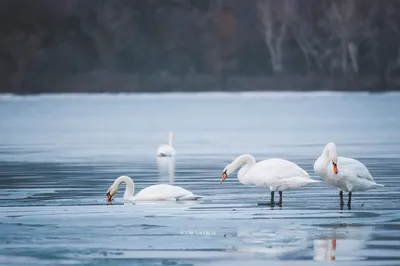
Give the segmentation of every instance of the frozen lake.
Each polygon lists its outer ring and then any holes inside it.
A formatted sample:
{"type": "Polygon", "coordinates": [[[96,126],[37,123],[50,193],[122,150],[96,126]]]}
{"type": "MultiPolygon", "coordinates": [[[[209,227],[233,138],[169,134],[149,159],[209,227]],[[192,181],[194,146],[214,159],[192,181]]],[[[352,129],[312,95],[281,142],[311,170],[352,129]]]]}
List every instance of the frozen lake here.
{"type": "Polygon", "coordinates": [[[84,95],[0,96],[0,265],[242,265],[282,265],[282,259],[290,265],[326,264],[325,260],[335,260],[337,265],[400,265],[400,94],[321,93],[158,94],[84,95]],[[337,189],[323,183],[284,193],[284,206],[274,208],[257,205],[270,199],[269,190],[241,185],[234,174],[220,185],[222,169],[240,154],[251,153],[258,160],[274,157],[289,159],[303,167],[314,179],[319,179],[313,171],[313,165],[326,143],[331,141],[337,143],[339,155],[358,159],[368,166],[377,183],[385,184],[384,188],[353,194],[352,210],[340,209],[337,189]],[[107,205],[105,194],[114,179],[121,175],[128,175],[135,181],[136,191],[153,184],[162,183],[176,184],[205,197],[198,202],[180,202],[123,204],[123,187],[112,205],[107,205]],[[157,160],[155,154],[158,146],[167,142],[169,130],[175,131],[175,147],[178,153],[175,159],[163,158],[157,160]]]}

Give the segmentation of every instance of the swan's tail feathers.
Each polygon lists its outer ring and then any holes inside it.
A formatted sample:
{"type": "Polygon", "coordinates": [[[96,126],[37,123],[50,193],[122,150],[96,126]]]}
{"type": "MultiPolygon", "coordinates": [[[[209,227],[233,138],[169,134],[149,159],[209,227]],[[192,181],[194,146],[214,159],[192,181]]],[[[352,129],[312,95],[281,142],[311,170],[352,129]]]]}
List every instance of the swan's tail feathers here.
{"type": "Polygon", "coordinates": [[[197,195],[191,194],[192,195],[187,195],[180,197],[176,199],[177,201],[190,200],[197,200],[203,197],[197,195]]]}
{"type": "Polygon", "coordinates": [[[382,184],[375,183],[374,186],[375,187],[377,188],[382,187],[386,187],[382,184]]]}

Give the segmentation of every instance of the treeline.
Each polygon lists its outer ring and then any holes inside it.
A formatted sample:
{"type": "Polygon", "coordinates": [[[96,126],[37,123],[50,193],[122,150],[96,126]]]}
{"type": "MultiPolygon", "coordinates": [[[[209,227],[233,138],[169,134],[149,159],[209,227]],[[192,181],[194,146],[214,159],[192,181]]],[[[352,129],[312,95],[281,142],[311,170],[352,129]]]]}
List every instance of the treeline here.
{"type": "MultiPolygon", "coordinates": [[[[25,93],[47,91],[68,91],[71,85],[74,90],[88,91],[89,83],[103,82],[107,76],[109,80],[122,80],[127,77],[133,77],[138,83],[130,89],[125,87],[121,89],[115,84],[100,90],[119,91],[136,91],[158,86],[160,90],[171,90],[189,80],[192,85],[201,83],[213,89],[227,89],[230,79],[252,80],[268,79],[269,89],[279,89],[272,80],[302,79],[302,86],[308,87],[307,81],[340,80],[343,90],[366,79],[372,89],[399,89],[400,51],[400,1],[391,0],[188,0],[4,0],[0,2],[0,92],[25,93]],[[168,86],[155,83],[144,87],[153,79],[167,80],[176,79],[168,86]],[[218,79],[217,85],[207,80],[218,79]],[[76,81],[67,86],[72,79],[76,81]]],[[[244,81],[243,87],[250,89],[257,85],[244,81]]]]}

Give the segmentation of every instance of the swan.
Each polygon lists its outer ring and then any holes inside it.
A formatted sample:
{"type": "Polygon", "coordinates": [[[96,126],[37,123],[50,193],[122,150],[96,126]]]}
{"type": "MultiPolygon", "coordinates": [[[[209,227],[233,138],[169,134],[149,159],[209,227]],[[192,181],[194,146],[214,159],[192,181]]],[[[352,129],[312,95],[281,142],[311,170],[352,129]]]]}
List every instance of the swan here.
{"type": "Polygon", "coordinates": [[[366,166],[362,163],[352,158],[338,157],[336,146],[334,143],[330,142],[324,148],[320,157],[314,162],[314,172],[318,175],[327,183],[338,188],[339,190],[340,202],[341,208],[344,204],[343,199],[343,191],[348,192],[348,207],[351,208],[351,202],[352,192],[357,191],[364,191],[375,188],[382,187],[385,185],[377,184],[374,180],[366,166]]]}
{"type": "Polygon", "coordinates": [[[160,157],[170,157],[175,155],[176,153],[175,149],[173,147],[173,142],[174,134],[175,133],[171,132],[169,134],[169,140],[168,145],[164,144],[159,147],[157,151],[157,156],[160,157]]]}
{"type": "Polygon", "coordinates": [[[317,183],[321,181],[311,179],[307,172],[294,163],[283,159],[273,158],[261,161],[257,163],[254,157],[249,154],[242,154],[224,168],[222,176],[221,183],[232,173],[238,168],[242,166],[238,173],[238,179],[241,184],[252,184],[257,186],[269,188],[271,195],[270,203],[272,207],[275,204],[274,199],[274,192],[278,190],[280,198],[278,205],[282,207],[282,191],[286,190],[295,189],[311,183],[317,183]]]}
{"type": "Polygon", "coordinates": [[[145,188],[139,192],[134,197],[134,188],[135,188],[133,180],[128,176],[119,176],[114,182],[107,191],[107,198],[109,202],[112,200],[112,196],[117,193],[119,187],[121,183],[126,183],[126,188],[124,194],[124,200],[129,201],[159,201],[174,200],[178,201],[185,200],[196,200],[202,197],[195,195],[191,192],[178,186],[174,186],[166,184],[153,185],[145,188]]]}

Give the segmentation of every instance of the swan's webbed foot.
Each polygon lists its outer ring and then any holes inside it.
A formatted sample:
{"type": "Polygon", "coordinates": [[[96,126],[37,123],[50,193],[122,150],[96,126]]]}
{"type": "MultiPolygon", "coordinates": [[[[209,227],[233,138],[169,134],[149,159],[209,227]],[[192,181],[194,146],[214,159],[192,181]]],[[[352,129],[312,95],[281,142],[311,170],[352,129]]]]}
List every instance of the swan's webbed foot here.
{"type": "Polygon", "coordinates": [[[275,206],[275,202],[274,201],[272,202],[258,203],[258,206],[269,206],[274,207],[275,206]]]}

